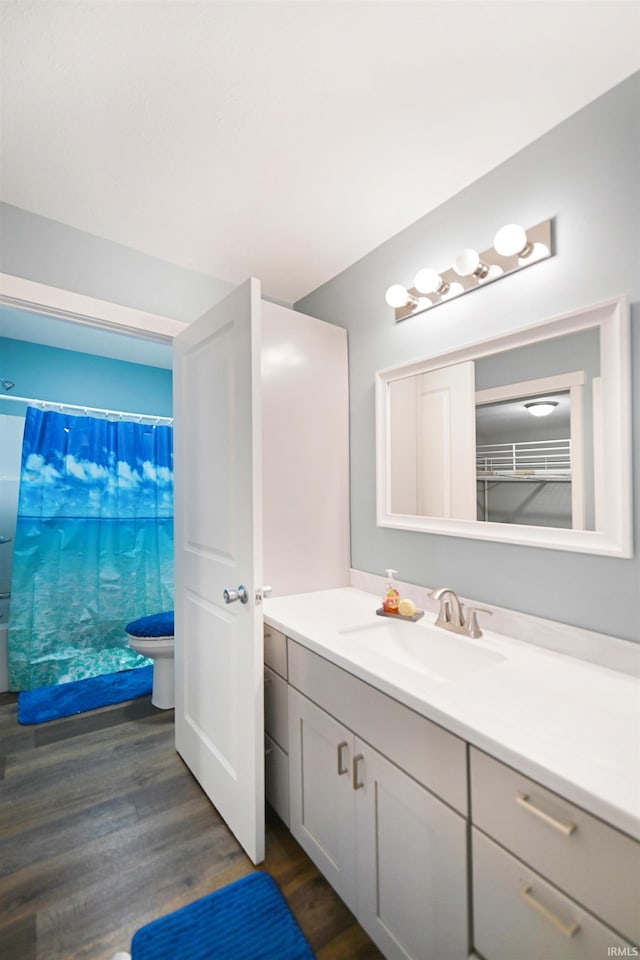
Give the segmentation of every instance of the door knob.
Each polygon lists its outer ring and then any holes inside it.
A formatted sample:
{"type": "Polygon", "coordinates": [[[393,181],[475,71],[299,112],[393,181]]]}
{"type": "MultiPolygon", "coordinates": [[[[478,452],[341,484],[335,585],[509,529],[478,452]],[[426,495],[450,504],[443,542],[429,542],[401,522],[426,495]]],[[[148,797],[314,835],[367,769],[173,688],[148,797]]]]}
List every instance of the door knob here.
{"type": "Polygon", "coordinates": [[[230,590],[225,588],[223,592],[223,598],[226,604],[229,604],[238,600],[245,605],[248,601],[248,594],[246,589],[247,588],[240,584],[237,590],[230,590]]]}

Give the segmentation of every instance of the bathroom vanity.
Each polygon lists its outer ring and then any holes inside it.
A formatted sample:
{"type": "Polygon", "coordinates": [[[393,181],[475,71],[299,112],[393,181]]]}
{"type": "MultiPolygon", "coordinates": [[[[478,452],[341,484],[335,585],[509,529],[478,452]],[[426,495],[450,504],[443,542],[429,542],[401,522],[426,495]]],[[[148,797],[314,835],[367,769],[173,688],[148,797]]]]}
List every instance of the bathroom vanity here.
{"type": "Polygon", "coordinates": [[[344,588],[269,600],[265,606],[265,709],[267,798],[388,959],[461,960],[477,952],[486,960],[586,960],[634,953],[640,938],[639,684],[633,677],[488,631],[478,640],[460,638],[433,626],[431,614],[415,624],[375,616],[378,597],[360,590],[344,588]]]}

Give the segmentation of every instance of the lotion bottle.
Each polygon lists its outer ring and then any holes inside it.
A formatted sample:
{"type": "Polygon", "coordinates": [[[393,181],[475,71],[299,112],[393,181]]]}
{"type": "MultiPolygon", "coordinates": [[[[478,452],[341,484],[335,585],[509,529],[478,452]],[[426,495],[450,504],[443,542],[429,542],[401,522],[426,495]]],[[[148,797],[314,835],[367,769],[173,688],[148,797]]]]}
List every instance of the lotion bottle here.
{"type": "Polygon", "coordinates": [[[386,573],[388,580],[385,594],[383,600],[383,608],[386,613],[397,614],[400,600],[400,596],[393,579],[397,571],[387,568],[386,573]]]}

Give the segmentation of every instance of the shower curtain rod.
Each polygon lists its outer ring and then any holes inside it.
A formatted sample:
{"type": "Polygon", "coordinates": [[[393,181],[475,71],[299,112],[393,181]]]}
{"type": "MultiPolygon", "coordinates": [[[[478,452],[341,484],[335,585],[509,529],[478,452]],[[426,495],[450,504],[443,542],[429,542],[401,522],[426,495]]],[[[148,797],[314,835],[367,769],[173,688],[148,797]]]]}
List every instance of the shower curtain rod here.
{"type": "Polygon", "coordinates": [[[173,425],[173,418],[158,416],[150,414],[143,414],[77,405],[55,401],[50,401],[38,399],[4,395],[0,395],[0,401],[6,401],[20,402],[40,407],[42,409],[52,409],[61,412],[65,410],[76,410],[88,415],[93,413],[102,414],[107,418],[113,418],[133,420],[139,422],[150,422],[155,425],[173,425]]]}

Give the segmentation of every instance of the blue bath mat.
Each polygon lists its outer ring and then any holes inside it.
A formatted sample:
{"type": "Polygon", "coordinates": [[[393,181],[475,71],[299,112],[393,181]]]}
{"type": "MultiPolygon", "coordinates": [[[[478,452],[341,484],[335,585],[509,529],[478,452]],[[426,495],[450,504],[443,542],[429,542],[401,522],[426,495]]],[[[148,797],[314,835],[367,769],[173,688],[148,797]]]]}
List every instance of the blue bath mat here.
{"type": "Polygon", "coordinates": [[[314,955],[276,883],[268,873],[257,871],[233,883],[141,928],[133,937],[131,951],[132,960],[314,960],[314,955]]]}
{"type": "Polygon", "coordinates": [[[18,722],[25,725],[41,723],[63,717],[69,716],[147,695],[151,693],[153,680],[153,664],[135,669],[60,684],[41,687],[31,691],[20,692],[18,698],[18,722]]]}

